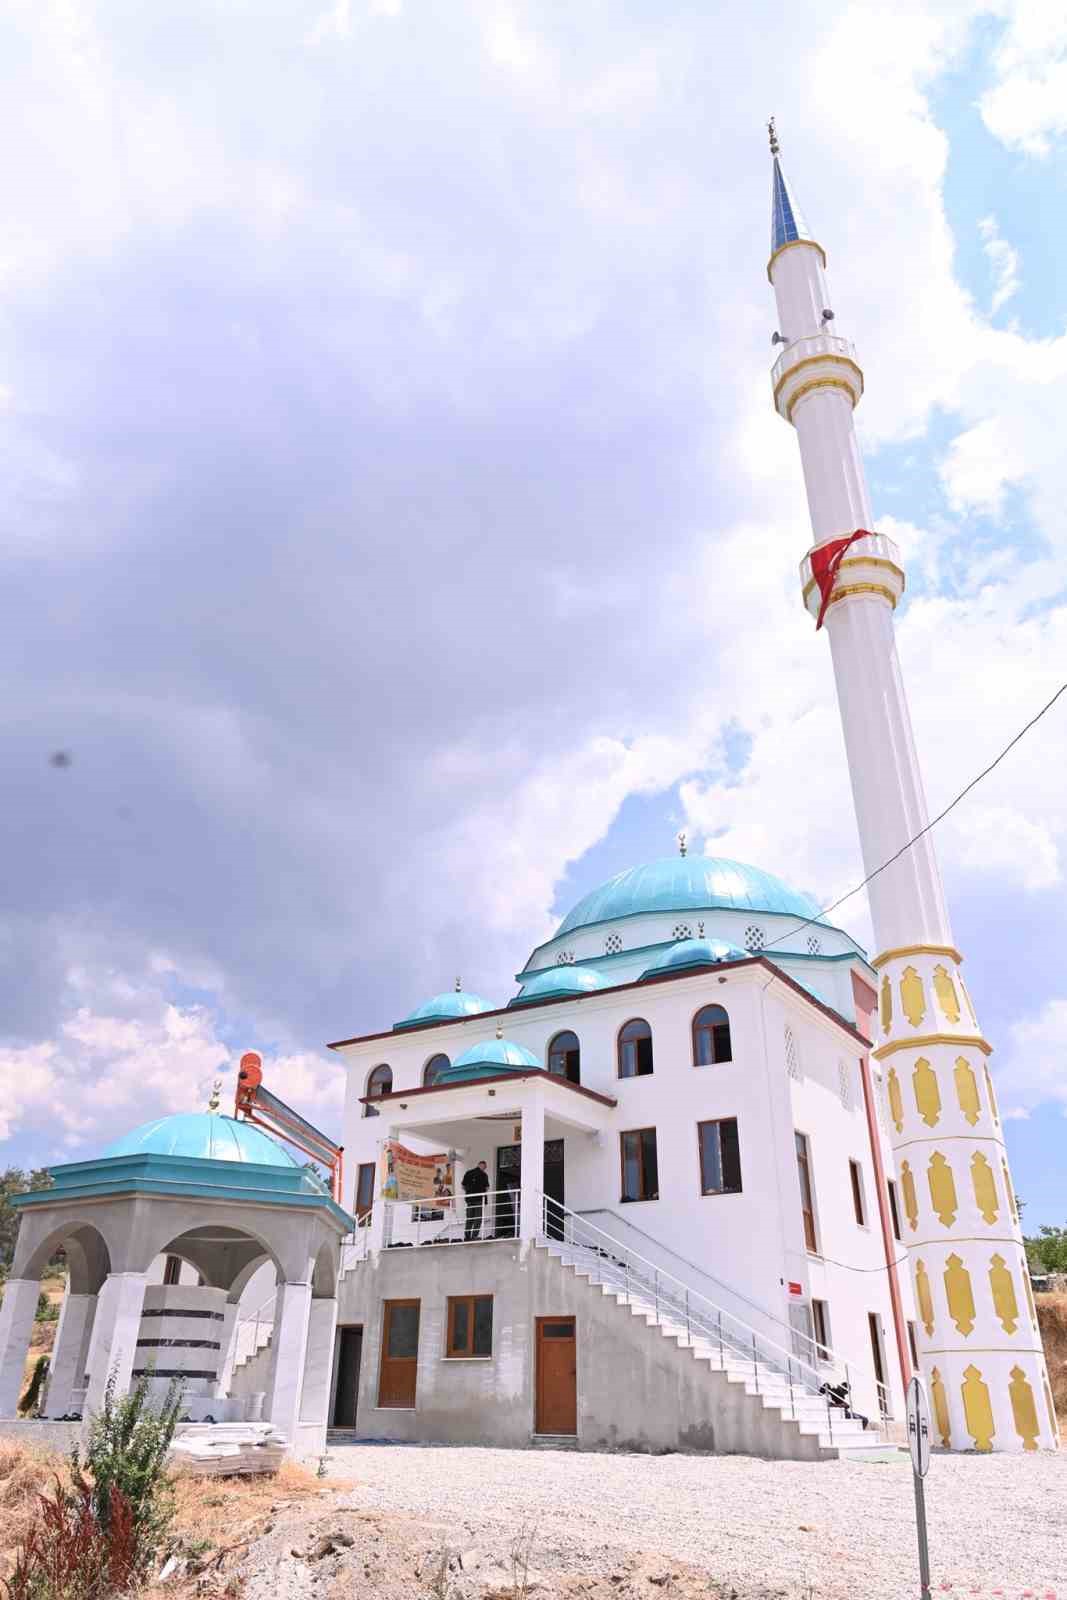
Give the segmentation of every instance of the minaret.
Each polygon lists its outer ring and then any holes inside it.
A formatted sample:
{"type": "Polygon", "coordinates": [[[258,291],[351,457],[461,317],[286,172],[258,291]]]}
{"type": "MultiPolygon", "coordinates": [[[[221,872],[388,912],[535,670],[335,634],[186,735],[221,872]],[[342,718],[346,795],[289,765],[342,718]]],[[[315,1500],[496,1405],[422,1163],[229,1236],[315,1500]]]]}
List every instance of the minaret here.
{"type": "Polygon", "coordinates": [[[814,542],[801,567],[804,603],[829,638],[865,870],[878,955],[881,1042],[873,1052],[882,1075],[903,1211],[901,1221],[917,1307],[920,1362],[934,1417],[935,1442],[961,1449],[1004,1450],[1055,1448],[1057,1429],[1000,1120],[987,1062],[990,1053],[964,985],[930,833],[891,860],[929,821],[895,643],[893,613],[905,586],[896,545],[875,530],[852,415],[865,385],[852,343],[837,335],[825,274],[826,254],[806,228],[782,172],[772,121],[773,217],[768,277],[774,289],[779,321],[775,342],[784,345],[772,371],[775,406],[798,435],[814,542]]]}

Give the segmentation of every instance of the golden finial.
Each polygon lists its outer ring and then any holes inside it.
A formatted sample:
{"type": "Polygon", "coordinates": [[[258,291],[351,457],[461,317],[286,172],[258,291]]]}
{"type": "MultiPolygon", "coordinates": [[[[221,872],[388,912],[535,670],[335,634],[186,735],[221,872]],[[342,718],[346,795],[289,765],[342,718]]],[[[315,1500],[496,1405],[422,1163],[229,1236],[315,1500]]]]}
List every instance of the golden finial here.
{"type": "Polygon", "coordinates": [[[677,839],[680,855],[684,858],[687,853],[687,833],[683,830],[677,834],[677,839]]]}
{"type": "Polygon", "coordinates": [[[461,979],[458,975],[455,979],[454,989],[458,993],[462,991],[462,983],[461,979]]]}
{"type": "Polygon", "coordinates": [[[207,1107],[207,1111],[212,1114],[218,1114],[221,1103],[221,1099],[222,1079],[216,1079],[213,1084],[212,1091],[207,1107]]]}
{"type": "Polygon", "coordinates": [[[769,138],[770,152],[773,156],[778,156],[780,149],[776,128],[776,119],[772,116],[767,124],[767,130],[769,138]]]}
{"type": "Polygon", "coordinates": [[[496,1038],[500,1041],[503,1037],[503,1031],[502,1022],[498,1022],[496,1029],[496,1038]]]}

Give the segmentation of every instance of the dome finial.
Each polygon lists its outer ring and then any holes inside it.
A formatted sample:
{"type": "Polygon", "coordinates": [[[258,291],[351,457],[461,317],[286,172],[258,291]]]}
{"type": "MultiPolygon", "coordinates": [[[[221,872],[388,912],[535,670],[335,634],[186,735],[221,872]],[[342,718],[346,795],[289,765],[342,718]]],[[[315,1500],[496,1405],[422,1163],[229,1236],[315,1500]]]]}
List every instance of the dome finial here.
{"type": "Polygon", "coordinates": [[[462,982],[461,977],[457,976],[455,979],[454,988],[456,993],[462,992],[462,982]]]}
{"type": "Polygon", "coordinates": [[[221,1103],[221,1099],[222,1079],[215,1079],[212,1088],[212,1092],[207,1105],[207,1111],[212,1114],[218,1114],[221,1103]]]}
{"type": "Polygon", "coordinates": [[[684,829],[677,834],[677,840],[680,856],[684,858],[687,854],[687,834],[684,829]]]}
{"type": "Polygon", "coordinates": [[[496,1037],[498,1040],[503,1038],[503,1029],[502,1022],[498,1022],[496,1029],[496,1037]]]}
{"type": "Polygon", "coordinates": [[[770,152],[773,156],[777,156],[781,152],[776,130],[776,120],[773,115],[766,125],[769,138],[770,152]]]}

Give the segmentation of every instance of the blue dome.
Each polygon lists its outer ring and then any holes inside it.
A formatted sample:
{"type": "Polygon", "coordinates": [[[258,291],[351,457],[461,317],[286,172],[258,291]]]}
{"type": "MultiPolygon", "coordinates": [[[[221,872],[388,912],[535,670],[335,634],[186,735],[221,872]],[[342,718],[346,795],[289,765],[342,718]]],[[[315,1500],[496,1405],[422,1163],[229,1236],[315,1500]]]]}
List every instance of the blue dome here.
{"type": "Polygon", "coordinates": [[[462,1019],[491,1010],[489,1003],[477,995],[459,990],[452,990],[434,996],[394,1025],[394,1032],[423,1023],[462,1019]]]}
{"type": "Polygon", "coordinates": [[[661,954],[642,974],[642,978],[688,968],[701,967],[721,962],[752,959],[749,953],[721,940],[692,938],[678,941],[661,954]]]}
{"type": "Polygon", "coordinates": [[[274,1166],[294,1167],[299,1164],[283,1147],[252,1124],[206,1111],[197,1113],[181,1113],[154,1119],[136,1128],[108,1146],[101,1153],[101,1159],[138,1154],[153,1154],[274,1166]]]}
{"type": "Polygon", "coordinates": [[[532,1052],[515,1042],[500,1037],[475,1044],[462,1053],[448,1068],[443,1069],[436,1080],[435,1086],[487,1077],[510,1071],[543,1070],[542,1064],[532,1052]]]}
{"type": "Polygon", "coordinates": [[[677,855],[625,870],[581,899],[562,921],[554,938],[586,927],[642,913],[695,911],[721,909],[784,914],[804,919],[819,919],[819,907],[807,896],[795,890],[776,877],[757,868],[727,859],[695,855],[677,855]]]}
{"type": "Polygon", "coordinates": [[[509,1003],[512,1007],[521,1005],[526,1002],[551,997],[567,997],[593,992],[605,987],[605,978],[593,968],[565,965],[559,965],[524,983],[518,995],[509,1003]]]}

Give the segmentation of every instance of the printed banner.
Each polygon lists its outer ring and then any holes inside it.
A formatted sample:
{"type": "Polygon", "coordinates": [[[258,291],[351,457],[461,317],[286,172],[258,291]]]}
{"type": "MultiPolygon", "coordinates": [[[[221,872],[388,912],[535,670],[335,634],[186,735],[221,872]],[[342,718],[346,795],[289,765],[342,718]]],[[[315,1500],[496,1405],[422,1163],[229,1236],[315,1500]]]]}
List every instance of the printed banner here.
{"type": "Polygon", "coordinates": [[[440,1201],[450,1200],[454,1195],[454,1165],[446,1154],[418,1155],[396,1141],[388,1141],[383,1149],[380,1193],[384,1199],[403,1200],[434,1199],[440,1201]]]}

